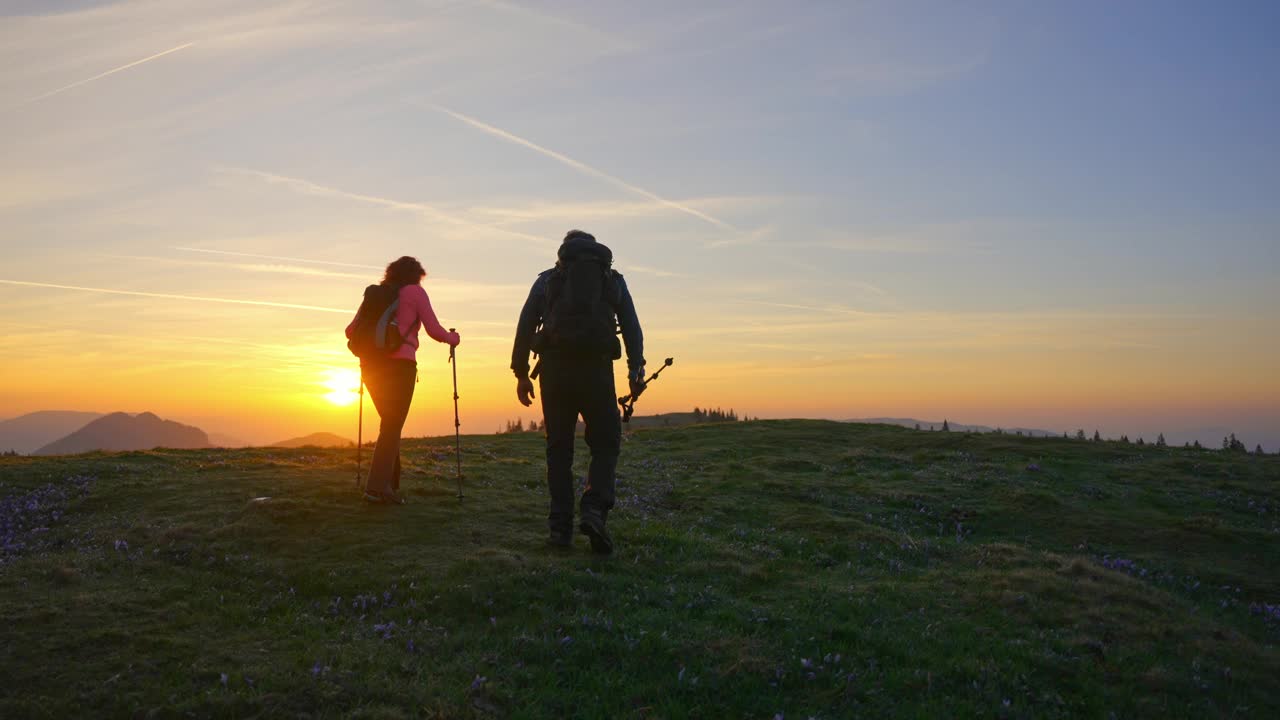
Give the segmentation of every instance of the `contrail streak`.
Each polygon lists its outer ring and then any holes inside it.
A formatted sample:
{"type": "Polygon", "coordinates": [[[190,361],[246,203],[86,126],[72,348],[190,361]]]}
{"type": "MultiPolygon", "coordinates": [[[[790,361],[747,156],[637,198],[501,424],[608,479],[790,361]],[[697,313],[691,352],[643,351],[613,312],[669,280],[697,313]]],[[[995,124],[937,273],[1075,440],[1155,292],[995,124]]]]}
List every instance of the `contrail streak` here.
{"type": "Polygon", "coordinates": [[[382,266],[359,264],[331,261],[327,261],[249,253],[177,246],[173,246],[171,249],[182,251],[244,257],[316,264],[364,269],[383,270],[382,266]]]}
{"type": "Polygon", "coordinates": [[[137,66],[192,46],[195,42],[189,42],[150,56],[115,68],[86,79],[78,81],[19,102],[14,107],[21,107],[59,94],[91,82],[137,66]]]}
{"type": "Polygon", "coordinates": [[[395,210],[412,212],[441,222],[471,229],[488,231],[545,244],[551,242],[547,239],[528,234],[473,222],[444,213],[429,205],[422,203],[402,201],[348,191],[315,183],[308,180],[245,168],[232,168],[220,168],[224,172],[232,172],[244,174],[272,183],[283,184],[301,193],[344,198],[395,210]]]}
{"type": "Polygon", "coordinates": [[[0,279],[0,283],[12,285],[26,286],[123,295],[144,297],[246,305],[306,310],[332,313],[349,314],[349,310],[316,306],[273,302],[171,294],[63,285],[57,284],[0,279]]]}
{"type": "Polygon", "coordinates": [[[513,134],[442,106],[434,104],[427,104],[430,108],[446,114],[457,120],[496,137],[527,148],[551,158],[585,174],[608,182],[624,189],[642,196],[662,205],[695,217],[722,229],[737,232],[737,228],[726,222],[690,207],[662,197],[652,192],[634,185],[577,160],[513,134]]]}

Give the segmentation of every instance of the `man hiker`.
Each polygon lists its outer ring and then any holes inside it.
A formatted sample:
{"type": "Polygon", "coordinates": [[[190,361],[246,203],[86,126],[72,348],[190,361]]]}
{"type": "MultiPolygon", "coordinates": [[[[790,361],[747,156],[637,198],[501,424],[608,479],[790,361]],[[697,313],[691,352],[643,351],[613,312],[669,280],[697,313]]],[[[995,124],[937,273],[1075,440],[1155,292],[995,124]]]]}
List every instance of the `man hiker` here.
{"type": "Polygon", "coordinates": [[[580,414],[585,424],[585,439],[592,455],[580,506],[580,531],[589,537],[593,552],[609,554],[614,544],[606,529],[607,516],[615,501],[615,472],[621,441],[621,425],[612,362],[621,357],[618,328],[626,346],[630,390],[638,395],[644,388],[643,335],[630,294],[622,275],[611,269],[612,252],[588,233],[572,229],[561,242],[555,267],[542,272],[535,281],[520,314],[514,342],[511,367],[517,379],[517,399],[528,408],[535,395],[528,362],[531,350],[539,358],[532,375],[539,380],[546,435],[547,482],[550,494],[549,543],[556,547],[570,547],[574,528],[574,481],[572,470],[576,424],[580,414]]]}

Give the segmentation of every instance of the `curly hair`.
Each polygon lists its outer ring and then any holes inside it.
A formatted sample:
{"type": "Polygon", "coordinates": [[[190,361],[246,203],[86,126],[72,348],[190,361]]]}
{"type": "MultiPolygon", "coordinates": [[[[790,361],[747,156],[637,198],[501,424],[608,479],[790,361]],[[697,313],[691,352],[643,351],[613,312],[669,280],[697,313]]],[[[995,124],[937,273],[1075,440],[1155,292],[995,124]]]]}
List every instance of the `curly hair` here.
{"type": "Polygon", "coordinates": [[[387,265],[381,284],[401,286],[420,283],[422,278],[426,276],[426,271],[416,258],[408,256],[403,256],[387,265]]]}

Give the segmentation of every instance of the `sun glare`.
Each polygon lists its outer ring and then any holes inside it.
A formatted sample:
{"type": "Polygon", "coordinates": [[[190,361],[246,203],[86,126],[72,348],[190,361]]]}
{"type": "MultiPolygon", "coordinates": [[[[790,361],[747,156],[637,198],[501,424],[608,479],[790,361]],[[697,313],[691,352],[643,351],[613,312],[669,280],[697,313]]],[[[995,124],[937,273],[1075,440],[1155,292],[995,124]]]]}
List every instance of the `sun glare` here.
{"type": "Polygon", "coordinates": [[[324,397],[334,405],[343,406],[350,405],[359,398],[360,380],[359,371],[348,369],[329,370],[326,380],[321,384],[330,390],[324,397]]]}

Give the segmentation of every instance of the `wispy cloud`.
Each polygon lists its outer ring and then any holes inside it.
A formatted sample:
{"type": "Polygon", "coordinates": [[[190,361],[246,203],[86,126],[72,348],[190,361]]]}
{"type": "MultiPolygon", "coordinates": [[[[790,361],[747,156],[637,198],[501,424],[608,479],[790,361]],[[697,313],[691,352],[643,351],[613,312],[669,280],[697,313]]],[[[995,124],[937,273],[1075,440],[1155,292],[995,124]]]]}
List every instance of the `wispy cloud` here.
{"type": "Polygon", "coordinates": [[[443,212],[425,203],[402,201],[366,194],[352,192],[316,183],[309,180],[245,168],[223,167],[218,170],[227,173],[236,173],[254,177],[272,184],[280,184],[302,194],[332,197],[339,197],[385,208],[413,213],[434,221],[481,231],[485,231],[546,245],[553,244],[546,238],[490,225],[481,224],[443,212]]]}
{"type": "Polygon", "coordinates": [[[844,315],[880,319],[885,317],[886,313],[866,311],[833,304],[825,305],[816,305],[763,301],[741,300],[740,303],[816,313],[822,313],[844,315]]]}
{"type": "Polygon", "coordinates": [[[806,237],[786,240],[786,246],[793,248],[812,248],[855,253],[859,252],[910,255],[948,253],[962,253],[966,254],[990,252],[998,245],[1017,242],[1046,230],[1043,224],[1024,220],[997,218],[978,218],[910,225],[905,227],[877,232],[819,230],[806,237]]]}
{"type": "MultiPolygon", "coordinates": [[[[0,337],[0,347],[24,348],[41,347],[60,353],[81,345],[85,337],[122,342],[109,348],[112,355],[128,352],[143,354],[159,349],[169,353],[190,352],[196,347],[201,358],[213,354],[226,357],[213,365],[220,368],[233,367],[226,360],[231,359],[245,360],[247,350],[259,357],[271,360],[271,367],[316,368],[330,367],[333,361],[320,356],[331,355],[334,359],[351,357],[347,350],[331,351],[322,347],[291,345],[270,345],[223,337],[178,335],[170,334],[141,336],[136,333],[112,333],[82,328],[51,328],[46,324],[4,322],[0,325],[26,330],[5,332],[0,337]],[[210,345],[226,346],[221,349],[210,345]]],[[[238,367],[254,367],[255,363],[239,363],[238,367]]]]}
{"type": "Polygon", "coordinates": [[[915,255],[935,253],[943,251],[964,252],[978,252],[990,249],[989,243],[952,238],[928,237],[921,235],[879,235],[877,236],[851,236],[812,240],[807,240],[791,243],[796,247],[806,247],[848,252],[859,252],[915,255]]]}
{"type": "Polygon", "coordinates": [[[174,246],[170,249],[181,251],[263,259],[343,267],[378,270],[383,270],[382,266],[310,259],[302,258],[229,251],[205,248],[196,248],[181,246],[174,246]]]}
{"type": "Polygon", "coordinates": [[[151,61],[193,46],[194,42],[188,42],[169,49],[115,68],[44,93],[20,101],[10,108],[14,109],[25,106],[54,96],[81,86],[151,61]]]}
{"type": "MultiPolygon", "coordinates": [[[[540,200],[531,202],[512,203],[501,205],[477,205],[468,207],[467,212],[479,217],[492,218],[495,222],[516,223],[549,220],[576,220],[600,218],[630,218],[647,217],[670,211],[667,207],[651,201],[626,200],[557,202],[540,200]]],[[[767,205],[775,205],[787,199],[783,196],[755,195],[719,195],[685,199],[682,204],[701,209],[704,213],[709,209],[754,209],[767,205]]]]}
{"type": "Polygon", "coordinates": [[[628,272],[632,272],[651,275],[658,277],[670,278],[681,277],[686,277],[685,274],[644,265],[627,264],[623,268],[628,272]]]}
{"type": "Polygon", "coordinates": [[[218,268],[249,272],[299,275],[313,277],[366,279],[370,275],[335,271],[293,265],[223,262],[149,256],[104,254],[100,257],[134,261],[143,261],[218,268]]]}
{"type": "Polygon", "coordinates": [[[705,244],[709,248],[717,248],[742,246],[762,244],[766,239],[774,233],[775,229],[771,224],[757,228],[745,233],[740,233],[734,236],[717,239],[705,244]]]}
{"type": "Polygon", "coordinates": [[[637,186],[585,163],[516,135],[440,105],[426,103],[425,106],[448,115],[465,124],[498,138],[534,151],[551,158],[586,175],[600,179],[650,200],[661,205],[697,218],[724,230],[738,232],[737,228],[727,222],[684,204],[663,197],[653,192],[637,186]]]}
{"type": "Polygon", "coordinates": [[[366,274],[360,274],[330,271],[290,265],[268,264],[251,264],[239,263],[230,265],[233,268],[249,272],[289,274],[317,277],[365,279],[370,276],[366,274]]]}
{"type": "Polygon", "coordinates": [[[966,75],[975,71],[985,64],[987,56],[984,51],[969,57],[950,62],[934,64],[883,61],[854,63],[838,67],[827,67],[819,72],[819,81],[825,83],[828,91],[834,93],[846,93],[852,91],[887,93],[909,92],[943,80],[966,75]]]}
{"type": "Polygon", "coordinates": [[[344,314],[350,314],[351,310],[317,306],[266,301],[182,295],[174,294],[65,285],[58,284],[0,279],[0,283],[11,285],[89,292],[155,298],[269,307],[344,314]]]}
{"type": "Polygon", "coordinates": [[[638,49],[637,45],[603,29],[574,20],[533,9],[527,6],[503,0],[477,0],[480,4],[512,13],[549,25],[560,27],[586,37],[607,39],[611,52],[620,53],[638,49]]]}

